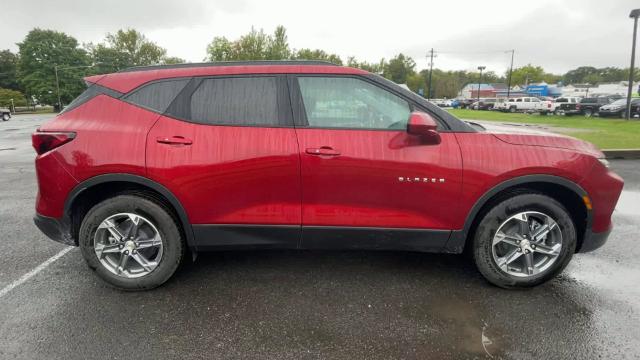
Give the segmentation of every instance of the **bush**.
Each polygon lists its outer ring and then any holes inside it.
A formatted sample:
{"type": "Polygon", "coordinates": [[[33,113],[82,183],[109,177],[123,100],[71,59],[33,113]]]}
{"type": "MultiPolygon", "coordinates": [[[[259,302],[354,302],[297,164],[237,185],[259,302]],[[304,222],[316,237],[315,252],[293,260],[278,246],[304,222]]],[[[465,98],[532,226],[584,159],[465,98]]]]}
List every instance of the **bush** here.
{"type": "Polygon", "coordinates": [[[11,99],[13,99],[13,104],[16,106],[26,106],[27,102],[25,96],[21,92],[13,90],[8,89],[0,88],[0,107],[7,107],[11,106],[11,99]]]}

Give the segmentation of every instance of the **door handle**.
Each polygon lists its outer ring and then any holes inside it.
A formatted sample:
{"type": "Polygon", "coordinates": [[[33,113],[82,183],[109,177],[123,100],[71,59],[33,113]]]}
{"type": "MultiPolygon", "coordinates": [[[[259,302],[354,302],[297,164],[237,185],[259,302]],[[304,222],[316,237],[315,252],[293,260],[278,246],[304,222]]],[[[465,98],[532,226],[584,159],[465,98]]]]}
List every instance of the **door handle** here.
{"type": "Polygon", "coordinates": [[[322,146],[324,147],[316,148],[307,148],[306,151],[307,154],[321,156],[336,156],[340,155],[340,152],[328,146],[322,146]]]}
{"type": "Polygon", "coordinates": [[[156,142],[163,144],[176,145],[191,145],[193,141],[182,136],[177,136],[165,137],[161,136],[156,138],[156,142]]]}

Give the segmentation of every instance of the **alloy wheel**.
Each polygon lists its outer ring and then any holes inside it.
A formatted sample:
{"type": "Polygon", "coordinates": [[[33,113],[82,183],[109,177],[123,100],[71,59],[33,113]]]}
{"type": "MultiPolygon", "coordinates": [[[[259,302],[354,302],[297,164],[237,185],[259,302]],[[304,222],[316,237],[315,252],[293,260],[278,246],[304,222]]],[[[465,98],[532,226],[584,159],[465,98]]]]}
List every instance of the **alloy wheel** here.
{"type": "Polygon", "coordinates": [[[138,278],[149,274],[159,265],[163,254],[163,244],[162,239],[155,225],[147,219],[139,215],[131,213],[120,213],[111,216],[104,220],[98,227],[94,236],[94,251],[101,264],[112,273],[125,278],[138,278]]]}
{"type": "Polygon", "coordinates": [[[540,212],[529,211],[516,214],[505,220],[498,228],[493,238],[492,245],[492,254],[494,262],[504,272],[515,277],[529,277],[537,275],[547,270],[557,261],[562,249],[562,233],[556,221],[548,215],[540,212]]]}

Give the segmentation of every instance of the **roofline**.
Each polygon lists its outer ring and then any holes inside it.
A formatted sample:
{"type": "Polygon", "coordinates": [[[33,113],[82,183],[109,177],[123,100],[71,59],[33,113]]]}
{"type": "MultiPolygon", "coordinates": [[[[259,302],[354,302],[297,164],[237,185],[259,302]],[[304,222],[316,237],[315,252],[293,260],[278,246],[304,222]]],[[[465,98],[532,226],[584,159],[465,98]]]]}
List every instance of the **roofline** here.
{"type": "Polygon", "coordinates": [[[224,61],[214,62],[192,63],[187,63],[168,65],[161,65],[139,66],[131,67],[118,71],[118,73],[134,72],[139,71],[161,70],[170,69],[190,68],[201,67],[230,66],[252,66],[285,65],[310,65],[341,66],[339,65],[328,61],[314,60],[253,60],[251,61],[224,61]]]}

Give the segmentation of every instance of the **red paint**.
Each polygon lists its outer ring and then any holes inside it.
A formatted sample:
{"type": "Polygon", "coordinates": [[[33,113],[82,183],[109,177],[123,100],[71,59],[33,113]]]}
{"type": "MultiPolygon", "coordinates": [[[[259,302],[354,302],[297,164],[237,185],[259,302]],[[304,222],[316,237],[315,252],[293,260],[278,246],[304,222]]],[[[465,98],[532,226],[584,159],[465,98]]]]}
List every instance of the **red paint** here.
{"type": "Polygon", "coordinates": [[[351,130],[297,129],[298,139],[301,148],[319,148],[325,146],[340,152],[340,156],[330,156],[302,154],[303,225],[314,225],[450,229],[455,220],[456,215],[454,206],[461,194],[462,170],[460,152],[454,135],[442,133],[440,145],[424,145],[418,136],[409,135],[406,131],[371,131],[351,130]],[[439,178],[444,178],[445,182],[441,183],[439,178]],[[398,181],[401,176],[405,181],[398,181]]]}
{"type": "Polygon", "coordinates": [[[264,128],[202,125],[184,122],[162,116],[147,136],[147,155],[148,177],[164,185],[178,198],[185,208],[191,223],[196,224],[300,224],[300,191],[298,147],[294,128],[264,128]],[[180,136],[192,141],[192,145],[158,143],[157,138],[180,136]]]}
{"type": "MultiPolygon", "coordinates": [[[[611,216],[622,187],[622,180],[596,161],[602,154],[592,145],[568,137],[537,134],[488,132],[468,133],[439,132],[440,143],[428,142],[423,137],[402,131],[216,126],[194,124],[162,116],[104,95],[101,95],[41,126],[41,131],[64,131],[77,133],[75,139],[35,158],[39,189],[36,211],[43,215],[60,218],[68,194],[76,184],[101,174],[126,173],[147,177],[169,189],[183,206],[192,224],[267,224],[418,228],[427,229],[462,229],[468,214],[481,196],[500,183],[518,176],[537,174],[556,175],[578,184],[587,191],[593,204],[593,232],[606,231],[611,225],[611,216]]],[[[187,68],[131,72],[92,77],[87,80],[121,92],[126,92],[157,78],[250,73],[296,73],[365,74],[361,70],[331,66],[231,66],[187,68]]]]}

